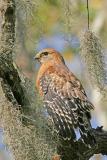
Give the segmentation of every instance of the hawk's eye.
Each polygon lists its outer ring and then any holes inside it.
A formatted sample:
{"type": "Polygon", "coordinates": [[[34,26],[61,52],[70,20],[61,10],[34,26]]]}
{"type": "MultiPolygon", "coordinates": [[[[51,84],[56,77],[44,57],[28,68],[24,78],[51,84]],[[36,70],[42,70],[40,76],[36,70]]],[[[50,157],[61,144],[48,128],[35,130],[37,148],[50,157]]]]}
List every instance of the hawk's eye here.
{"type": "Polygon", "coordinates": [[[46,57],[48,54],[48,52],[43,52],[43,53],[46,57]]]}

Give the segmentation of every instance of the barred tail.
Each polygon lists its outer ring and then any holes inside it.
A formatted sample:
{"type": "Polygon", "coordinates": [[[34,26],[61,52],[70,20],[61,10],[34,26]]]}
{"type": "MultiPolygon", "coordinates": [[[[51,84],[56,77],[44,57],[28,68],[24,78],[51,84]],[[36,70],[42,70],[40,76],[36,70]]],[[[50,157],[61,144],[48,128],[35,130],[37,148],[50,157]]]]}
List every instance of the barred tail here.
{"type": "Polygon", "coordinates": [[[90,147],[96,144],[96,141],[94,135],[92,131],[92,129],[90,121],[86,115],[87,114],[83,115],[85,114],[82,112],[80,112],[80,116],[78,118],[78,125],[81,137],[84,143],[90,148],[92,148],[90,147]],[[85,118],[83,117],[85,116],[85,118]]]}

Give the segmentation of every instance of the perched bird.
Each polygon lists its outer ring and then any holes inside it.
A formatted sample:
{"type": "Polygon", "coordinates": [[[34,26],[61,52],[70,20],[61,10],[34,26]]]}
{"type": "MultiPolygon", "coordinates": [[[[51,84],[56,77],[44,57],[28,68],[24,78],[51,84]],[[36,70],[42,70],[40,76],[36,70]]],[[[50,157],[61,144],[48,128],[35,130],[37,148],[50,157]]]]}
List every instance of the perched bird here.
{"type": "Polygon", "coordinates": [[[80,82],[72,72],[70,72],[70,71],[66,65],[64,60],[60,53],[55,50],[51,48],[46,48],[36,54],[35,59],[39,61],[41,65],[37,77],[36,84],[41,96],[43,96],[44,106],[45,104],[48,113],[52,118],[59,135],[65,139],[69,139],[76,140],[76,136],[75,129],[78,129],[82,138],[83,142],[88,145],[92,145],[95,143],[95,139],[91,129],[90,118],[91,120],[90,110],[93,109],[93,105],[91,103],[88,99],[86,94],[80,82]]]}

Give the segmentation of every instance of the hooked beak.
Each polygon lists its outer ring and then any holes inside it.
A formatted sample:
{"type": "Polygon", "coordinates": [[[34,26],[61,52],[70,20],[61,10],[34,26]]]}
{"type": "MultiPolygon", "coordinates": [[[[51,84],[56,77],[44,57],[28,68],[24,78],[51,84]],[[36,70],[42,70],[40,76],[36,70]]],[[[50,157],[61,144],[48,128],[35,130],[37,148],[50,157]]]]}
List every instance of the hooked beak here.
{"type": "Polygon", "coordinates": [[[35,60],[39,60],[40,56],[40,54],[38,52],[34,57],[35,60]]]}

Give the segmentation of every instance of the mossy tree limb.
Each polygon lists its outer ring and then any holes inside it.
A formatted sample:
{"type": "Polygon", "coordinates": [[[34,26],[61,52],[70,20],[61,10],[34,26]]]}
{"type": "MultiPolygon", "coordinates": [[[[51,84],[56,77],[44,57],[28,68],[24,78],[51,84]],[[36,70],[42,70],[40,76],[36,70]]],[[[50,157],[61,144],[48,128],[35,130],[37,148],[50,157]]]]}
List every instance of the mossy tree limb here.
{"type": "MultiPolygon", "coordinates": [[[[0,37],[0,77],[2,77],[5,83],[8,84],[11,89],[12,92],[16,100],[19,105],[24,106],[28,101],[25,95],[23,88],[21,84],[21,79],[13,62],[13,56],[15,39],[15,1],[13,0],[1,0],[0,5],[0,18],[1,22],[0,29],[1,32],[0,37]]],[[[5,93],[8,98],[11,99],[11,98],[7,92],[5,93]]]]}

